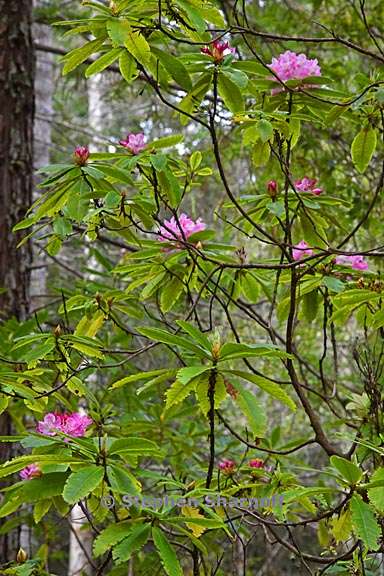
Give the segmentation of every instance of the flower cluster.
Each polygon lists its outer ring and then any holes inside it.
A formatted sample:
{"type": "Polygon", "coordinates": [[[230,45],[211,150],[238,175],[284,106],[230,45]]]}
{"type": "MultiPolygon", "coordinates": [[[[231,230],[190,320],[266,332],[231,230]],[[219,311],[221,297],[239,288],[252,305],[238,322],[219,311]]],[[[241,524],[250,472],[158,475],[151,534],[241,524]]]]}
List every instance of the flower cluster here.
{"type": "Polygon", "coordinates": [[[86,165],[88,159],[90,154],[89,148],[86,146],[77,146],[75,149],[74,153],[74,157],[75,161],[79,166],[83,166],[86,165]]]}
{"type": "Polygon", "coordinates": [[[318,59],[308,59],[306,55],[302,53],[300,54],[290,51],[286,51],[277,58],[273,58],[269,68],[274,71],[279,78],[283,82],[294,79],[303,79],[310,76],[321,76],[321,70],[318,64],[318,59]]]}
{"type": "Polygon", "coordinates": [[[89,426],[93,423],[92,419],[86,415],[83,415],[79,413],[61,413],[63,414],[55,412],[46,414],[43,420],[38,422],[36,430],[43,435],[54,436],[59,432],[65,433],[69,436],[78,437],[84,436],[87,428],[89,426]]]}
{"type": "Polygon", "coordinates": [[[296,244],[292,251],[292,256],[295,261],[301,260],[303,257],[307,256],[311,256],[313,253],[313,251],[304,240],[300,241],[297,245],[296,244]]]}
{"type": "Polygon", "coordinates": [[[230,47],[229,43],[216,40],[209,45],[201,49],[201,52],[209,56],[213,59],[215,63],[219,63],[223,61],[226,55],[235,54],[235,48],[230,47]]]}
{"type": "Polygon", "coordinates": [[[40,477],[42,474],[40,469],[38,465],[36,464],[30,464],[20,471],[19,476],[20,476],[22,480],[30,480],[33,478],[40,477]]]}
{"type": "Polygon", "coordinates": [[[350,255],[352,256],[345,255],[341,255],[337,256],[335,260],[336,264],[346,265],[346,266],[350,265],[353,269],[358,270],[368,270],[368,263],[364,259],[363,255],[350,255]]]}
{"type": "Polygon", "coordinates": [[[296,190],[298,190],[302,192],[310,192],[315,195],[320,195],[323,191],[323,189],[319,187],[316,187],[317,179],[311,178],[309,178],[305,176],[301,179],[295,181],[294,183],[296,190]]]}
{"type": "Polygon", "coordinates": [[[169,220],[164,220],[164,226],[161,226],[159,230],[160,234],[159,239],[160,241],[179,240],[188,239],[188,237],[200,231],[205,230],[206,226],[204,222],[199,217],[195,222],[186,215],[183,212],[178,218],[178,223],[174,217],[169,220]]]}
{"type": "Polygon", "coordinates": [[[235,462],[231,460],[227,459],[223,459],[220,463],[219,461],[218,467],[224,474],[229,475],[233,473],[235,469],[235,462]]]}
{"type": "Polygon", "coordinates": [[[145,149],[145,138],[143,133],[136,134],[132,133],[127,136],[125,140],[119,140],[119,144],[129,150],[135,155],[139,154],[141,151],[145,149]]]}

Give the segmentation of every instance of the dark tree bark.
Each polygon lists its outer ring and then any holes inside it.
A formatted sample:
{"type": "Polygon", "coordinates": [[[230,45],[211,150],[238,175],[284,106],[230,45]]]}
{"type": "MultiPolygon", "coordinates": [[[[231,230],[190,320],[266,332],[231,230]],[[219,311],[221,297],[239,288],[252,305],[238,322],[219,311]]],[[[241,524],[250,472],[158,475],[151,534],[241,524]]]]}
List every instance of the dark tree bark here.
{"type": "Polygon", "coordinates": [[[34,93],[33,83],[34,73],[34,55],[31,31],[32,9],[32,0],[0,0],[0,193],[0,287],[6,289],[0,293],[0,318],[5,319],[13,316],[22,321],[28,313],[29,297],[28,293],[31,258],[30,245],[26,244],[20,249],[15,248],[23,235],[10,232],[13,226],[23,218],[32,200],[33,174],[33,139],[34,93]]]}
{"type": "MultiPolygon", "coordinates": [[[[32,201],[33,171],[34,67],[34,54],[31,30],[32,20],[32,0],[0,0],[0,197],[0,323],[15,316],[20,322],[27,317],[29,304],[29,287],[31,256],[31,246],[27,243],[17,250],[17,245],[24,234],[12,234],[12,227],[23,218],[32,201]]],[[[0,564],[14,559],[13,543],[6,537],[0,537],[0,564]]],[[[12,426],[9,415],[5,412],[0,418],[0,435],[10,435],[12,426]]],[[[0,446],[0,463],[10,458],[11,444],[3,443],[0,446]]]]}

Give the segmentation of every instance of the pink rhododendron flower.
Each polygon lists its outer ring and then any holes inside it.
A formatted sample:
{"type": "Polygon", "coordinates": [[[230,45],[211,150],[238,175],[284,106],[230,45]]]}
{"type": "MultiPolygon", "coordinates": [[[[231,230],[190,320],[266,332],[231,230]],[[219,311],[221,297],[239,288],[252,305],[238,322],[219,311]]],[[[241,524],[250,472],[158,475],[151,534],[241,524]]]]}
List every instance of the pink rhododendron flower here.
{"type": "MultiPolygon", "coordinates": [[[[300,80],[310,76],[321,76],[321,70],[316,59],[308,59],[304,53],[298,54],[294,52],[286,51],[277,58],[273,58],[271,63],[269,66],[275,73],[282,82],[290,80],[300,80]]],[[[272,89],[272,95],[282,92],[284,88],[281,87],[272,89]]],[[[305,85],[302,87],[311,87],[312,85],[305,85]]]]}
{"type": "Polygon", "coordinates": [[[317,179],[305,177],[302,177],[304,178],[295,181],[294,183],[296,190],[298,190],[302,192],[311,192],[312,194],[319,195],[323,192],[323,189],[319,187],[316,187],[317,179]]]}
{"type": "Polygon", "coordinates": [[[83,415],[79,413],[73,413],[68,416],[64,425],[62,431],[66,433],[67,435],[75,437],[81,437],[85,435],[87,427],[93,423],[93,420],[85,414],[83,415]]]}
{"type": "Polygon", "coordinates": [[[195,222],[189,218],[186,214],[182,213],[178,218],[178,223],[174,217],[169,220],[164,220],[164,226],[161,226],[159,230],[160,234],[159,241],[180,240],[186,239],[193,234],[203,230],[207,227],[200,217],[195,222]]]}
{"type": "Polygon", "coordinates": [[[364,259],[363,255],[350,255],[352,256],[345,255],[337,256],[335,260],[336,264],[347,265],[351,265],[352,268],[356,270],[368,270],[368,263],[364,259]]]}
{"type": "Polygon", "coordinates": [[[27,466],[24,469],[19,472],[19,476],[20,476],[22,480],[31,480],[32,478],[39,477],[42,475],[41,471],[38,465],[36,464],[31,464],[27,466]]]}
{"type": "Polygon", "coordinates": [[[78,146],[75,148],[74,155],[75,161],[79,166],[83,166],[86,164],[90,154],[89,150],[87,146],[78,146]]]}
{"type": "Polygon", "coordinates": [[[249,466],[253,468],[259,468],[257,469],[264,468],[264,461],[260,459],[256,458],[249,461],[249,466]]]}
{"type": "Polygon", "coordinates": [[[126,136],[128,137],[124,140],[120,140],[120,145],[128,149],[135,155],[139,154],[146,146],[144,140],[144,134],[142,133],[134,134],[132,133],[126,136]]]}
{"type": "Polygon", "coordinates": [[[217,40],[214,40],[210,45],[205,47],[201,49],[201,53],[211,56],[215,62],[218,63],[222,62],[227,55],[235,53],[235,48],[230,47],[229,43],[217,40]]]}
{"type": "Polygon", "coordinates": [[[297,54],[288,50],[282,54],[277,58],[273,58],[271,63],[269,66],[279,78],[283,82],[293,79],[303,79],[310,76],[321,76],[321,70],[316,59],[308,59],[305,54],[297,54]]]}
{"type": "Polygon", "coordinates": [[[225,474],[232,474],[235,468],[235,462],[231,460],[227,459],[223,459],[220,463],[219,461],[218,468],[225,474]]]}
{"type": "Polygon", "coordinates": [[[74,413],[70,414],[66,413],[61,414],[57,413],[47,413],[43,420],[39,422],[36,429],[39,433],[50,436],[55,436],[59,431],[73,437],[79,437],[84,436],[87,428],[93,422],[91,418],[86,415],[83,415],[79,413],[74,413]]]}
{"type": "Polygon", "coordinates": [[[305,256],[311,256],[313,253],[313,251],[303,239],[301,242],[300,242],[293,248],[292,253],[293,258],[295,261],[300,260],[305,256]]]}

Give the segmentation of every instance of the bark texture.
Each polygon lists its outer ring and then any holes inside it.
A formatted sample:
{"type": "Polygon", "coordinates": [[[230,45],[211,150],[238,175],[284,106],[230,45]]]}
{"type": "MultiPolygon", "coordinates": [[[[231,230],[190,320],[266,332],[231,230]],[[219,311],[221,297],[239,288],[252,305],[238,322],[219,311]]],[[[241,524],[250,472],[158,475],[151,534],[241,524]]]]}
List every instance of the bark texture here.
{"type": "MultiPolygon", "coordinates": [[[[24,234],[12,234],[12,227],[23,218],[32,201],[33,173],[33,138],[34,92],[33,86],[34,70],[34,55],[31,31],[32,9],[32,0],[0,0],[0,191],[0,323],[14,317],[21,321],[27,317],[29,305],[29,286],[31,259],[31,249],[28,243],[18,250],[17,245],[24,234]]],[[[0,537],[0,564],[14,559],[17,546],[14,536],[5,535],[0,537]]],[[[0,435],[9,435],[13,431],[9,414],[5,413],[0,416],[0,435]]],[[[0,463],[11,457],[12,444],[2,443],[0,447],[0,463]]]]}
{"type": "Polygon", "coordinates": [[[26,211],[31,204],[33,183],[33,139],[34,93],[33,83],[34,73],[34,55],[31,31],[32,0],[0,0],[0,83],[2,87],[0,94],[0,270],[0,318],[5,319],[14,316],[19,320],[24,319],[28,313],[29,301],[29,280],[31,260],[30,244],[26,244],[20,249],[15,248],[23,234],[12,234],[12,227],[24,217],[26,211]]]}

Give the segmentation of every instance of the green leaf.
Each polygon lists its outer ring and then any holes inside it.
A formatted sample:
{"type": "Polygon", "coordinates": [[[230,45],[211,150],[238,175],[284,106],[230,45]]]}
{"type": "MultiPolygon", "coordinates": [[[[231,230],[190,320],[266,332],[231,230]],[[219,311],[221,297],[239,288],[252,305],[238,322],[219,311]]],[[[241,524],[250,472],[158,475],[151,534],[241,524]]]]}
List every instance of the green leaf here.
{"type": "Polygon", "coordinates": [[[381,535],[381,529],[370,506],[362,500],[361,496],[357,494],[354,494],[351,499],[350,507],[352,516],[352,522],[355,534],[364,544],[368,550],[373,550],[375,551],[379,549],[379,543],[378,541],[381,535]]]}
{"type": "Polygon", "coordinates": [[[41,477],[32,479],[26,482],[20,492],[25,502],[35,502],[44,499],[48,499],[62,494],[67,475],[60,472],[56,472],[54,473],[45,474],[41,477]]]}
{"type": "Polygon", "coordinates": [[[241,386],[237,383],[234,383],[234,386],[239,393],[236,401],[247,420],[250,428],[255,437],[261,438],[265,436],[267,425],[267,421],[265,411],[261,403],[256,398],[254,394],[241,386]]]}
{"type": "Polygon", "coordinates": [[[160,297],[160,307],[163,313],[166,313],[170,311],[178,301],[184,290],[184,285],[182,281],[178,278],[172,277],[165,285],[162,290],[160,297]]]}
{"type": "Polygon", "coordinates": [[[104,475],[104,470],[102,466],[91,465],[71,474],[66,482],[63,493],[63,497],[66,502],[70,504],[74,504],[89,494],[102,482],[104,475]]]}
{"type": "Polygon", "coordinates": [[[186,338],[172,334],[161,329],[155,328],[138,328],[138,332],[151,339],[157,341],[167,344],[172,345],[176,345],[187,350],[196,354],[200,357],[207,357],[207,352],[186,338]]]}
{"type": "Polygon", "coordinates": [[[256,127],[257,132],[259,135],[262,142],[264,143],[271,139],[273,136],[273,128],[272,124],[268,121],[264,119],[260,119],[257,124],[256,127]]]}
{"type": "Polygon", "coordinates": [[[55,236],[53,236],[48,243],[46,247],[46,249],[47,253],[51,256],[55,256],[60,252],[62,245],[62,241],[59,237],[55,236]]]}
{"type": "Polygon", "coordinates": [[[177,373],[177,379],[184,385],[189,383],[190,381],[211,369],[209,366],[191,366],[180,369],[177,373]]]}
{"type": "Polygon", "coordinates": [[[176,83],[187,92],[192,89],[192,82],[187,69],[183,63],[178,59],[168,52],[165,52],[157,48],[152,48],[152,51],[176,83]]]}
{"type": "Polygon", "coordinates": [[[10,497],[8,500],[8,497],[5,499],[0,507],[0,518],[3,518],[8,516],[17,510],[23,503],[23,501],[21,497],[17,494],[15,495],[17,496],[10,497]]]}
{"type": "Polygon", "coordinates": [[[345,287],[345,284],[340,280],[336,278],[329,276],[325,276],[323,279],[323,285],[325,285],[330,291],[338,293],[344,291],[345,287]]]}
{"type": "Polygon", "coordinates": [[[9,402],[9,397],[2,395],[0,395],[0,415],[7,409],[9,402]]]}
{"type": "Polygon", "coordinates": [[[166,148],[172,147],[181,142],[184,140],[184,136],[181,134],[174,134],[172,135],[163,137],[158,139],[151,142],[150,146],[155,149],[166,148]]]}
{"type": "MultiPolygon", "coordinates": [[[[196,396],[198,400],[200,408],[205,417],[208,413],[210,408],[210,404],[208,396],[209,380],[209,375],[203,375],[198,381],[196,387],[196,396]]],[[[215,384],[214,403],[215,411],[219,408],[221,404],[227,397],[227,392],[225,384],[224,379],[221,374],[217,374],[215,384]]]]}
{"type": "Polygon", "coordinates": [[[242,94],[238,86],[231,80],[229,76],[224,73],[221,73],[218,78],[218,90],[219,94],[230,111],[234,114],[244,111],[244,102],[242,94]]]}
{"type": "Polygon", "coordinates": [[[156,376],[169,372],[169,369],[160,369],[147,372],[139,372],[135,374],[130,375],[119,380],[112,384],[111,389],[119,388],[129,383],[134,383],[143,380],[149,379],[156,376]]]}
{"type": "Polygon", "coordinates": [[[369,164],[376,147],[377,139],[377,133],[375,129],[371,128],[363,128],[353,140],[351,148],[352,160],[357,169],[360,173],[364,173],[369,164]]]}
{"type": "Polygon", "coordinates": [[[97,537],[94,542],[93,547],[93,552],[95,557],[103,555],[110,548],[125,538],[131,533],[134,526],[131,520],[110,525],[101,532],[97,537]]]}
{"type": "Polygon", "coordinates": [[[296,411],[296,405],[290,397],[281,386],[276,383],[269,380],[261,376],[247,372],[235,370],[224,371],[228,372],[251,382],[270,395],[278,400],[282,402],[289,407],[292,411],[296,411]]]}
{"type": "Polygon", "coordinates": [[[140,493],[141,489],[141,485],[139,481],[127,470],[121,466],[116,465],[107,466],[107,475],[110,482],[111,489],[121,494],[136,495],[140,493]]]}
{"type": "Polygon", "coordinates": [[[202,347],[208,352],[210,353],[212,346],[210,341],[207,336],[194,326],[190,323],[182,320],[176,320],[176,323],[187,333],[202,347]]]}
{"type": "Polygon", "coordinates": [[[310,323],[314,321],[317,315],[319,307],[319,296],[317,290],[313,290],[303,296],[302,301],[303,299],[303,311],[305,319],[310,323]]]}
{"type": "Polygon", "coordinates": [[[363,473],[358,466],[346,459],[335,455],[330,458],[331,464],[342,476],[350,485],[355,485],[362,479],[363,473]]]}
{"type": "Polygon", "coordinates": [[[165,571],[168,576],[183,576],[183,572],[175,551],[174,549],[167,539],[163,532],[157,527],[153,526],[152,530],[152,534],[153,540],[158,552],[163,566],[165,571]]]}
{"type": "Polygon", "coordinates": [[[177,0],[177,4],[184,10],[191,24],[195,27],[197,31],[201,33],[205,31],[206,25],[205,21],[198,10],[193,6],[191,4],[188,0],[177,0]]]}
{"type": "Polygon", "coordinates": [[[368,496],[370,501],[378,511],[382,514],[384,514],[384,468],[382,467],[376,470],[372,476],[368,485],[368,496]],[[380,486],[370,488],[369,485],[374,483],[379,482],[383,484],[380,486]]]}
{"type": "Polygon", "coordinates": [[[65,63],[63,69],[63,75],[65,75],[77,67],[94,53],[98,51],[104,43],[104,39],[97,39],[87,43],[81,47],[71,51],[70,53],[65,56],[65,63]]]}
{"type": "Polygon", "coordinates": [[[377,329],[382,327],[383,325],[384,327],[384,308],[380,310],[373,315],[371,321],[370,320],[370,325],[373,329],[377,329]]]}
{"type": "Polygon", "coordinates": [[[136,78],[138,74],[137,65],[135,60],[128,51],[124,51],[120,53],[119,62],[119,66],[121,74],[129,85],[135,77],[136,78]]]}
{"type": "Polygon", "coordinates": [[[265,165],[268,161],[270,157],[270,146],[268,142],[263,143],[258,143],[254,145],[252,152],[252,161],[255,167],[259,167],[265,165]]]}
{"type": "Polygon", "coordinates": [[[341,512],[339,516],[333,517],[331,521],[332,525],[332,533],[335,539],[337,544],[340,542],[346,542],[350,537],[352,529],[352,525],[351,514],[349,510],[346,510],[341,512]]]}
{"type": "Polygon", "coordinates": [[[47,514],[52,504],[52,500],[50,499],[45,499],[38,501],[34,507],[33,514],[34,520],[36,524],[40,522],[43,517],[47,514]]]}
{"type": "Polygon", "coordinates": [[[85,75],[87,78],[93,75],[102,71],[114,62],[119,56],[121,52],[121,48],[114,48],[106,53],[91,64],[86,68],[85,75]]]}
{"type": "Polygon", "coordinates": [[[272,345],[264,344],[255,344],[251,345],[239,343],[225,343],[220,350],[220,361],[228,360],[230,359],[257,356],[264,356],[280,358],[287,358],[287,353],[272,345]]]}
{"type": "Polygon", "coordinates": [[[114,547],[113,554],[113,558],[117,564],[128,561],[133,553],[141,548],[147,541],[150,534],[150,524],[142,524],[133,528],[128,537],[121,541],[118,545],[114,547]]]}
{"type": "Polygon", "coordinates": [[[260,291],[260,284],[256,279],[251,272],[246,272],[241,278],[241,288],[242,292],[249,302],[254,303],[258,302],[260,291]]]}
{"type": "Polygon", "coordinates": [[[183,383],[178,380],[175,381],[166,392],[166,402],[165,409],[167,410],[175,404],[182,402],[195,388],[196,383],[193,379],[187,384],[183,383]]]}
{"type": "Polygon", "coordinates": [[[139,455],[157,455],[160,453],[160,449],[158,445],[154,442],[145,438],[135,437],[124,437],[113,442],[108,451],[109,454],[122,454],[138,456],[139,455]]]}

